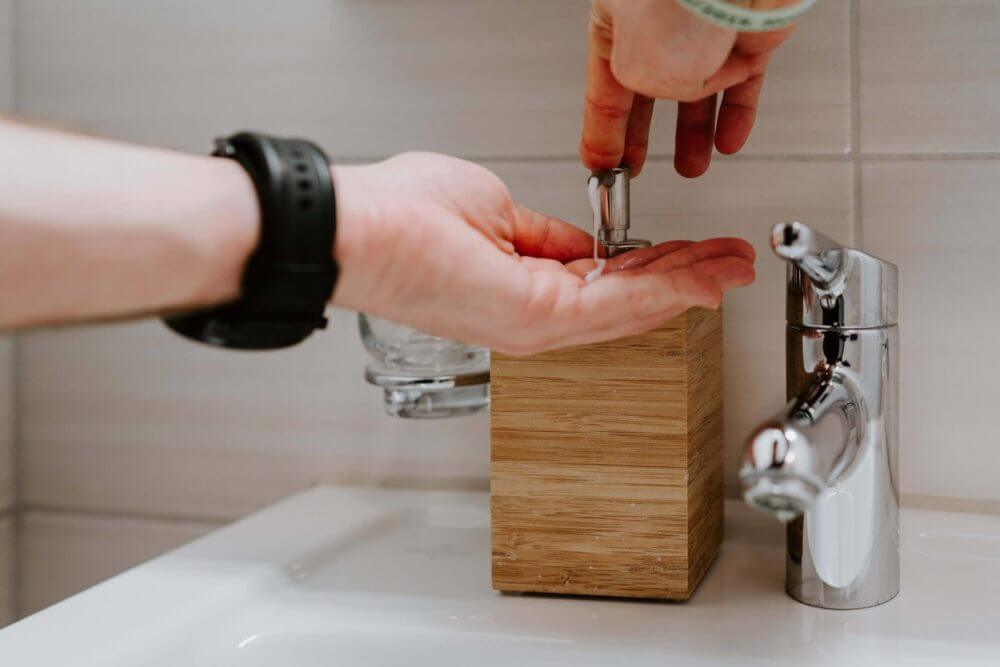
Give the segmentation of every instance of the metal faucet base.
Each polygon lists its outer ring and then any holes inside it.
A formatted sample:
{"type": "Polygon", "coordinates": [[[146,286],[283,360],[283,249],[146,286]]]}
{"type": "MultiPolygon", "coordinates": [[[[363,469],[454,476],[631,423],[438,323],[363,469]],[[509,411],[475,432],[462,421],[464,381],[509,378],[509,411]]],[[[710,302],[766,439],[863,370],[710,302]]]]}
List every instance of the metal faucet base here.
{"type": "Polygon", "coordinates": [[[790,598],[804,605],[820,609],[825,609],[839,611],[847,611],[871,608],[876,607],[891,601],[900,594],[898,589],[892,596],[886,599],[866,604],[850,603],[842,603],[832,602],[810,595],[805,595],[800,591],[790,588],[786,584],[786,592],[790,598]]]}
{"type": "Polygon", "coordinates": [[[810,534],[803,528],[804,517],[800,516],[787,524],[787,541],[785,591],[792,599],[809,606],[826,609],[847,610],[870,608],[889,602],[899,594],[900,588],[898,561],[898,551],[878,552],[872,553],[872,560],[882,560],[876,567],[877,572],[866,572],[867,576],[844,587],[833,586],[824,581],[815,570],[815,563],[802,563],[803,536],[810,534]]]}

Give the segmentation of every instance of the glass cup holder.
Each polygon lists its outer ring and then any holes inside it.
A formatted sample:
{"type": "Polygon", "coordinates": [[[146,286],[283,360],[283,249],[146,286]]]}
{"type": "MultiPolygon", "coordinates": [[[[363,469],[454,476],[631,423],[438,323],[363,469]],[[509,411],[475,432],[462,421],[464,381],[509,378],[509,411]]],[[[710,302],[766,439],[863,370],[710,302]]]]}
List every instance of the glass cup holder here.
{"type": "Polygon", "coordinates": [[[365,377],[368,382],[383,389],[385,411],[392,416],[407,418],[441,418],[472,414],[489,406],[489,350],[430,335],[409,327],[359,312],[358,320],[361,339],[373,361],[366,367],[365,377]]]}

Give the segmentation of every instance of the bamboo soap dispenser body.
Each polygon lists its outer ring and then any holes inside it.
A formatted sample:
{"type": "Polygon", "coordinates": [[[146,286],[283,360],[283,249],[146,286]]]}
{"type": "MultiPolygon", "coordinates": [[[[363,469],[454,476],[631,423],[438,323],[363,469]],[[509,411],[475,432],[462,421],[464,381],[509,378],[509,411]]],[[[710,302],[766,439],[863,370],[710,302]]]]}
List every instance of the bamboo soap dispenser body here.
{"type": "Polygon", "coordinates": [[[493,588],[508,592],[530,592],[685,600],[689,598],[720,550],[723,530],[722,399],[722,312],[692,309],[648,333],[617,340],[521,357],[493,354],[491,364],[491,491],[493,588]]]}

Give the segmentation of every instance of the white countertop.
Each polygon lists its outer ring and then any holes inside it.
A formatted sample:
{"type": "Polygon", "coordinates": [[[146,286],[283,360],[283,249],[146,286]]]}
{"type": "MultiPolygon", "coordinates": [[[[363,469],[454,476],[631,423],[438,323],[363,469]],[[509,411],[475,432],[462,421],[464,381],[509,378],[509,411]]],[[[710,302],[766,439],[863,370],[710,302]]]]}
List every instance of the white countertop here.
{"type": "Polygon", "coordinates": [[[485,493],[409,492],[320,487],[290,499],[126,573],[0,631],[0,665],[284,666],[399,665],[590,665],[1000,665],[1000,517],[903,510],[902,594],[882,607],[855,611],[822,610],[797,604],[783,594],[784,540],[781,526],[735,502],[728,502],[724,551],[693,598],[685,603],[621,601],[586,598],[501,595],[491,590],[488,497],[485,493]]]}

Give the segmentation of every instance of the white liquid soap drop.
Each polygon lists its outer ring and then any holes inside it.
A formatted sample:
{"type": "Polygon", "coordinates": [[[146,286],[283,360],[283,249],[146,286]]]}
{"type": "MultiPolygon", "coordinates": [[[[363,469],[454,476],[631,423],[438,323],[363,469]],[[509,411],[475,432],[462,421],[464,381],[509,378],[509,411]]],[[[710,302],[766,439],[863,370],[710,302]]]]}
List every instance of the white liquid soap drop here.
{"type": "Polygon", "coordinates": [[[593,218],[594,256],[596,267],[585,275],[585,283],[589,284],[596,280],[602,275],[606,262],[604,258],[599,257],[598,244],[599,233],[601,226],[601,205],[599,191],[599,180],[597,176],[591,176],[588,180],[588,196],[592,210],[593,218]]]}

